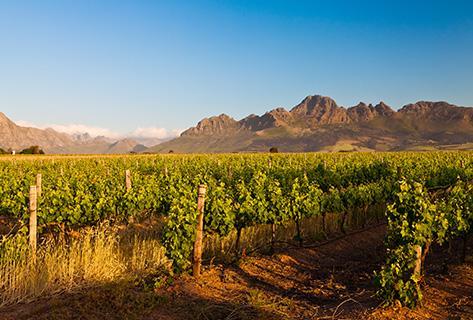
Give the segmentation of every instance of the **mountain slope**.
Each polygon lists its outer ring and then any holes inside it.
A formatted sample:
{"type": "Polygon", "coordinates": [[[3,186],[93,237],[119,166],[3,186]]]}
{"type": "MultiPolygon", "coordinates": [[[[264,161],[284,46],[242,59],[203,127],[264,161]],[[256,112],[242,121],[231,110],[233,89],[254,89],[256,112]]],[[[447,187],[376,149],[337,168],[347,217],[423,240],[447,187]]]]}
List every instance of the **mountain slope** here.
{"type": "Polygon", "coordinates": [[[239,121],[224,114],[199,121],[198,125],[183,132],[180,137],[153,147],[147,151],[154,152],[207,152],[266,151],[272,146],[278,147],[280,151],[320,151],[395,150],[438,148],[449,145],[461,145],[473,142],[473,108],[460,107],[444,102],[432,102],[422,101],[404,106],[397,112],[383,102],[373,106],[361,102],[357,105],[349,108],[340,107],[332,98],[316,95],[307,97],[289,111],[283,108],[278,108],[268,112],[261,116],[251,115],[239,121]]]}
{"type": "Polygon", "coordinates": [[[58,132],[52,129],[41,129],[26,127],[22,127],[17,125],[2,113],[0,111],[0,147],[6,150],[9,149],[18,151],[33,145],[39,145],[46,153],[73,154],[82,154],[86,153],[90,154],[109,153],[128,153],[134,151],[141,152],[146,150],[146,147],[131,139],[125,139],[117,141],[111,141],[104,137],[99,137],[93,138],[86,134],[72,136],[67,134],[58,132]]]}
{"type": "Polygon", "coordinates": [[[10,148],[15,150],[19,150],[34,145],[39,145],[44,148],[47,149],[51,147],[64,147],[73,143],[72,138],[66,134],[57,132],[51,129],[42,130],[37,128],[21,127],[17,125],[3,114],[0,111],[0,146],[4,148],[10,148]]]}

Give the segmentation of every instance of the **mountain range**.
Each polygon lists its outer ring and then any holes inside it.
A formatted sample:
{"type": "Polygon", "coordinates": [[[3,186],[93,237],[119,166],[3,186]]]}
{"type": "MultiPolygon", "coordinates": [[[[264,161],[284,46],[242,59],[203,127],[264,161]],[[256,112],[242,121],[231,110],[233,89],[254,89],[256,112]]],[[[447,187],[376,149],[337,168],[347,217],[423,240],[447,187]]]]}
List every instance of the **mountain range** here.
{"type": "Polygon", "coordinates": [[[133,139],[114,140],[106,137],[91,137],[88,133],[71,135],[50,129],[41,129],[19,126],[0,112],[0,147],[4,149],[19,150],[37,144],[48,153],[64,153],[81,154],[147,152],[153,153],[244,152],[266,152],[273,146],[282,152],[325,151],[387,151],[410,150],[455,149],[473,149],[473,108],[456,106],[443,101],[437,102],[421,101],[405,105],[397,111],[382,102],[374,105],[361,102],[355,106],[346,108],[338,105],[332,98],[318,95],[307,97],[291,109],[276,108],[260,116],[253,114],[238,121],[225,114],[203,119],[194,127],[187,129],[177,138],[159,144],[149,148],[133,139]]]}
{"type": "Polygon", "coordinates": [[[73,154],[99,154],[141,152],[148,148],[131,139],[124,139],[116,141],[105,137],[91,137],[88,133],[73,135],[58,132],[52,129],[42,129],[19,126],[12,121],[4,114],[0,112],[0,147],[5,150],[12,150],[19,151],[30,146],[37,145],[41,147],[46,153],[73,154]]]}
{"type": "Polygon", "coordinates": [[[410,150],[455,149],[473,149],[473,108],[456,106],[443,101],[437,102],[421,101],[403,106],[397,111],[382,102],[374,105],[361,102],[355,106],[347,108],[339,106],[332,98],[319,95],[307,96],[289,111],[283,108],[276,108],[260,116],[252,114],[238,121],[225,114],[203,119],[195,126],[185,131],[177,138],[148,149],[149,152],[255,152],[268,151],[272,146],[283,152],[324,151],[387,151],[410,150]]]}

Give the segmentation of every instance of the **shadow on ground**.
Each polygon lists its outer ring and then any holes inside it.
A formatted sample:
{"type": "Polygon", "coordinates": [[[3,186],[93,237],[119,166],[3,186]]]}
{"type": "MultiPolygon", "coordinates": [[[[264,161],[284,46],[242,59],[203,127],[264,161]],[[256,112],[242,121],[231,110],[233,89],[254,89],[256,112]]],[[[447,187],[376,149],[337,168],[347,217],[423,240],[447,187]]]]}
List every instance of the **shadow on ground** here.
{"type": "Polygon", "coordinates": [[[177,295],[172,294],[165,296],[153,291],[130,285],[129,283],[117,283],[93,288],[72,294],[62,294],[51,298],[4,308],[0,312],[0,319],[4,320],[49,319],[88,319],[92,320],[113,319],[161,319],[165,320],[184,319],[226,319],[230,320],[245,319],[280,319],[277,315],[256,308],[247,304],[234,303],[205,298],[197,295],[181,292],[177,295]]]}
{"type": "Polygon", "coordinates": [[[59,294],[55,297],[18,305],[0,310],[0,319],[150,319],[174,320],[183,319],[213,320],[222,319],[232,320],[243,319],[473,319],[473,262],[470,257],[465,263],[442,264],[447,257],[444,248],[434,248],[427,262],[427,274],[424,285],[424,305],[414,310],[393,307],[379,308],[380,301],[375,296],[376,288],[373,282],[373,271],[379,269],[384,259],[383,239],[385,232],[385,226],[378,226],[365,231],[319,245],[306,248],[291,247],[280,250],[271,256],[246,257],[236,265],[208,267],[198,280],[185,275],[176,279],[168,286],[162,286],[158,289],[149,289],[146,285],[127,282],[104,285],[72,294],[59,294]]]}

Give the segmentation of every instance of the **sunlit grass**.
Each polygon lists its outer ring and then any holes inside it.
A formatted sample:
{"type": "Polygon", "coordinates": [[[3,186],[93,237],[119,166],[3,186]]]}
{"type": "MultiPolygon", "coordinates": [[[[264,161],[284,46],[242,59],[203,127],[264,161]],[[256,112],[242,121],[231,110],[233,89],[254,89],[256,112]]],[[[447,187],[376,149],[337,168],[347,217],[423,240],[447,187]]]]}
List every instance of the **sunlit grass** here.
{"type": "MultiPolygon", "coordinates": [[[[341,226],[343,213],[327,213],[324,218],[320,215],[310,217],[302,219],[300,225],[301,235],[304,243],[313,243],[333,236],[341,233],[341,226]]],[[[204,238],[204,250],[203,254],[205,262],[230,262],[235,260],[243,252],[236,252],[236,246],[237,232],[233,229],[227,236],[220,236],[216,234],[206,234],[204,238]]],[[[242,229],[240,241],[240,251],[244,250],[246,254],[250,254],[254,252],[269,252],[272,235],[272,230],[271,225],[265,224],[261,224],[242,229]]],[[[381,204],[377,204],[365,209],[358,209],[350,210],[346,215],[344,227],[345,231],[356,230],[364,228],[368,225],[373,225],[378,223],[384,219],[385,206],[381,204]]],[[[296,239],[297,230],[294,221],[288,221],[283,224],[277,225],[275,235],[276,247],[285,247],[289,245],[295,246],[300,245],[296,239]]]]}
{"type": "Polygon", "coordinates": [[[0,257],[0,306],[33,300],[39,297],[72,291],[81,288],[100,285],[124,279],[130,279],[162,269],[168,269],[170,265],[164,254],[164,250],[157,240],[149,237],[137,234],[120,238],[119,234],[113,227],[103,225],[97,228],[88,228],[81,231],[78,237],[66,239],[62,238],[45,240],[39,245],[35,258],[27,247],[26,241],[16,236],[18,241],[11,244],[12,248],[4,247],[0,257]]]}

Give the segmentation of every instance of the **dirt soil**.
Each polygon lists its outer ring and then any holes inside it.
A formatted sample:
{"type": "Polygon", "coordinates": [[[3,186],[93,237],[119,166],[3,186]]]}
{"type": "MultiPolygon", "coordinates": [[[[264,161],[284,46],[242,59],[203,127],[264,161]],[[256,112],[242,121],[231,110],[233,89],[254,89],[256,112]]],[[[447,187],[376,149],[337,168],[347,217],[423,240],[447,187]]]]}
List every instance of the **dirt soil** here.
{"type": "Polygon", "coordinates": [[[381,302],[375,295],[376,288],[373,283],[373,271],[378,270],[383,261],[384,252],[383,239],[385,232],[384,226],[379,226],[330,241],[303,248],[292,247],[281,249],[272,256],[262,256],[245,257],[235,266],[207,266],[200,279],[184,276],[176,279],[157,277],[134,283],[129,282],[109,284],[75,293],[59,295],[51,298],[0,309],[0,319],[162,319],[166,320],[183,319],[450,319],[473,319],[473,262],[470,256],[464,263],[458,263],[455,257],[449,257],[451,264],[442,263],[446,258],[445,250],[434,249],[428,260],[427,273],[424,284],[424,305],[414,310],[398,307],[380,307],[381,302]]]}

